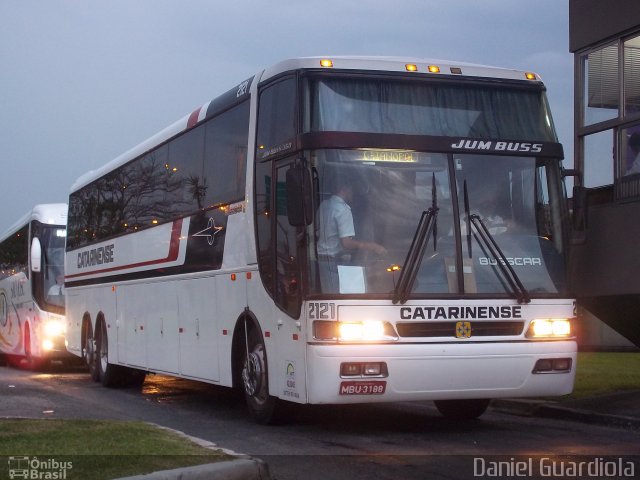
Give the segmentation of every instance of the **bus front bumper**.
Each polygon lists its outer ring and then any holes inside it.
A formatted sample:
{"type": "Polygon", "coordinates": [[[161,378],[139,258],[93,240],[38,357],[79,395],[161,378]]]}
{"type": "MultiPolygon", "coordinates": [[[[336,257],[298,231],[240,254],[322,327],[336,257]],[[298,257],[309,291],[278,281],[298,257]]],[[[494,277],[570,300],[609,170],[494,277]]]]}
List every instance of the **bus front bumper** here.
{"type": "Polygon", "coordinates": [[[575,377],[577,348],[575,340],[563,341],[535,341],[492,343],[432,343],[410,344],[346,345],[308,345],[308,369],[307,374],[308,402],[314,404],[335,404],[460,399],[555,396],[572,393],[575,377]],[[376,374],[378,366],[382,366],[380,374],[376,374]],[[361,374],[354,373],[360,366],[361,374]]]}

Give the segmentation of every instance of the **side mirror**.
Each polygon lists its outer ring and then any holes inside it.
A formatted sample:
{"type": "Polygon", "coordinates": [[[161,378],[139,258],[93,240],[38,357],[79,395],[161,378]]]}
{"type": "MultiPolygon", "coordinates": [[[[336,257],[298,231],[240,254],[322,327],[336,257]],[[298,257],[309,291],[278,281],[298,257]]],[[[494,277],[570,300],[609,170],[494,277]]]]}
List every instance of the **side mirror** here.
{"type": "Polygon", "coordinates": [[[32,241],[30,253],[31,267],[32,272],[36,272],[36,273],[41,271],[42,255],[42,251],[41,244],[38,238],[34,237],[32,241]]]}
{"type": "Polygon", "coordinates": [[[300,164],[296,164],[289,169],[286,174],[286,203],[288,220],[291,226],[307,226],[311,224],[313,219],[311,195],[311,175],[307,168],[300,164]]]}

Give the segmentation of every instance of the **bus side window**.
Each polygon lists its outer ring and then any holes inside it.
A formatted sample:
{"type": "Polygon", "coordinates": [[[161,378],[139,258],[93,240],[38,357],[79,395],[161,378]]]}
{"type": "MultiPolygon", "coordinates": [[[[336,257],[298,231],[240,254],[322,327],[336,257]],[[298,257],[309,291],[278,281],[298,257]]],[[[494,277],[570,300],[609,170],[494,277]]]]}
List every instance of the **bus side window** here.
{"type": "Polygon", "coordinates": [[[256,160],[258,161],[274,153],[285,151],[293,146],[292,143],[287,149],[288,143],[291,143],[296,134],[295,96],[296,92],[296,82],[294,77],[289,77],[265,88],[260,94],[258,118],[258,129],[256,147],[256,160]]]}

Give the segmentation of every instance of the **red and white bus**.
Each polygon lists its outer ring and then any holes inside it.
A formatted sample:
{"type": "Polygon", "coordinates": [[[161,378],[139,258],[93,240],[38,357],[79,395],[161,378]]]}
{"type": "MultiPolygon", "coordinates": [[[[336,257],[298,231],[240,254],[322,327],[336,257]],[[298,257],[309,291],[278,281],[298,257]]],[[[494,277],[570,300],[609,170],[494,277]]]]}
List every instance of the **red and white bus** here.
{"type": "Polygon", "coordinates": [[[542,81],[535,73],[444,61],[379,58],[295,58],[263,70],[98,170],[81,177],[71,189],[65,270],[66,274],[69,350],[85,359],[95,379],[108,386],[142,378],[140,372],[158,372],[243,389],[252,416],[268,423],[285,403],[324,404],[434,400],[442,414],[477,418],[493,398],[562,395],[572,391],[575,376],[576,346],[572,324],[576,306],[566,291],[565,272],[567,216],[561,166],[563,151],[555,133],[542,81]],[[348,213],[337,233],[324,233],[332,214],[321,206],[326,201],[337,202],[348,213]]]}
{"type": "Polygon", "coordinates": [[[0,354],[35,368],[52,359],[72,358],[65,347],[64,265],[67,210],[67,204],[41,204],[34,207],[0,237],[0,354]]]}

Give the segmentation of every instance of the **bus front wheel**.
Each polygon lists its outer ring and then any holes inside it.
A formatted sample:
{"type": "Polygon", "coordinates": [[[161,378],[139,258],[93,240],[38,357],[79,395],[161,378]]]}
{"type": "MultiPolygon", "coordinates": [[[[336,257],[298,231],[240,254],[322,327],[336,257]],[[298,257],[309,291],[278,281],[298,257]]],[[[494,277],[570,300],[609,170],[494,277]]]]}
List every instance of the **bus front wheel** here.
{"type": "Polygon", "coordinates": [[[32,350],[32,346],[30,330],[30,325],[26,323],[25,327],[24,340],[24,365],[26,369],[31,370],[38,370],[44,365],[44,361],[40,359],[33,356],[32,350]]]}
{"type": "Polygon", "coordinates": [[[434,403],[439,412],[446,418],[457,420],[471,420],[480,417],[487,409],[491,399],[459,399],[457,400],[436,400],[434,403]]]}
{"type": "Polygon", "coordinates": [[[276,420],[276,414],[278,399],[269,394],[266,350],[261,336],[257,330],[254,328],[247,333],[246,342],[242,367],[242,382],[245,397],[248,409],[252,417],[258,422],[264,424],[274,423],[276,420]]]}

